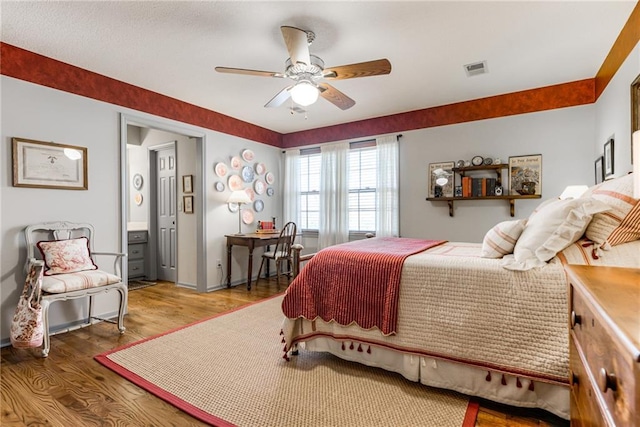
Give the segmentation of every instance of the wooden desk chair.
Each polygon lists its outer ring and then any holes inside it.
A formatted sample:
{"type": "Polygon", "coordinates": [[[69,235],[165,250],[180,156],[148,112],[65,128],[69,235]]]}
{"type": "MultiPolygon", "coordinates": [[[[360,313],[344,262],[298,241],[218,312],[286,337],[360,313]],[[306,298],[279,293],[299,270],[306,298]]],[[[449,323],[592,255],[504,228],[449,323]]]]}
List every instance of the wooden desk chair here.
{"type": "Polygon", "coordinates": [[[270,250],[263,253],[261,264],[256,281],[256,285],[260,279],[261,272],[265,263],[271,260],[275,261],[276,265],[277,284],[279,285],[279,283],[281,272],[281,265],[285,260],[288,264],[287,277],[290,277],[292,268],[292,246],[296,236],[297,228],[295,222],[288,222],[283,227],[281,231],[277,242],[273,250],[270,250]]]}
{"type": "Polygon", "coordinates": [[[25,230],[27,249],[27,270],[40,259],[44,260],[45,268],[42,284],[42,294],[41,298],[43,329],[43,341],[42,356],[47,358],[50,348],[48,311],[51,302],[88,297],[89,301],[88,317],[85,322],[78,326],[66,329],[65,332],[105,320],[112,323],[117,322],[93,317],[93,295],[114,290],[120,293],[117,325],[120,333],[124,333],[124,315],[127,303],[127,286],[121,279],[120,259],[127,254],[93,251],[93,239],[95,232],[92,225],[84,223],[52,222],[28,226],[25,230]],[[114,275],[98,269],[92,257],[102,255],[114,257],[114,275]]]}

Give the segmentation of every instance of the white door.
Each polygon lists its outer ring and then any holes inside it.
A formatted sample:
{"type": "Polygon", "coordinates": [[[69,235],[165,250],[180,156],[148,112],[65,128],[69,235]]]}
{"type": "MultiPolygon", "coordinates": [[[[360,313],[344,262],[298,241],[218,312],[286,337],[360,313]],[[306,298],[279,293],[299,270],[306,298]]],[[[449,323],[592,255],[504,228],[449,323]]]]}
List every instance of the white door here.
{"type": "Polygon", "coordinates": [[[175,147],[171,147],[158,150],[156,158],[157,182],[157,276],[159,280],[164,280],[174,282],[176,281],[176,213],[177,206],[176,193],[176,164],[175,147]]]}

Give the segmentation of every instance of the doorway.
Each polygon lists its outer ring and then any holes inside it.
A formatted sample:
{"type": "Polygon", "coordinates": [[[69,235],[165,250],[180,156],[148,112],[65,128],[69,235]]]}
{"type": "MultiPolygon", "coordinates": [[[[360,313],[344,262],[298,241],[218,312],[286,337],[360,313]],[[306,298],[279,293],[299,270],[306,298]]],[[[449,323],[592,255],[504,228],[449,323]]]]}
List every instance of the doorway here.
{"type": "MultiPolygon", "coordinates": [[[[121,114],[121,169],[122,183],[121,187],[122,251],[127,253],[128,229],[132,222],[144,226],[148,231],[148,245],[147,249],[149,280],[166,280],[175,282],[179,286],[191,288],[201,292],[207,291],[206,280],[206,248],[205,243],[206,227],[203,220],[205,209],[204,203],[197,203],[192,214],[186,215],[182,212],[180,175],[193,175],[194,198],[204,200],[204,158],[205,134],[180,127],[121,114]],[[138,167],[137,173],[141,174],[146,185],[140,191],[131,186],[133,176],[130,161],[139,161],[142,156],[145,160],[144,168],[138,167]],[[143,201],[138,205],[134,204],[134,200],[143,201]]],[[[123,265],[123,275],[126,279],[127,268],[123,265]]]]}

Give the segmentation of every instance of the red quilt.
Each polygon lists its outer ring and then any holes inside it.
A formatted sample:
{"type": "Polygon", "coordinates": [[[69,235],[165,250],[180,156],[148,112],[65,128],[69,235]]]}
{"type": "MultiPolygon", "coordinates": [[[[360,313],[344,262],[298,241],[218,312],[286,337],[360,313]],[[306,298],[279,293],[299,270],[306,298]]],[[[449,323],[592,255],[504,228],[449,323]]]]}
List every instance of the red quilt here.
{"type": "Polygon", "coordinates": [[[289,318],[303,317],[311,321],[319,317],[328,322],[332,320],[345,326],[355,323],[364,329],[379,328],[384,335],[394,334],[396,330],[399,287],[404,260],[409,256],[446,242],[442,240],[426,240],[407,238],[373,238],[336,245],[319,251],[307,264],[288,288],[282,304],[283,313],[289,318]]]}

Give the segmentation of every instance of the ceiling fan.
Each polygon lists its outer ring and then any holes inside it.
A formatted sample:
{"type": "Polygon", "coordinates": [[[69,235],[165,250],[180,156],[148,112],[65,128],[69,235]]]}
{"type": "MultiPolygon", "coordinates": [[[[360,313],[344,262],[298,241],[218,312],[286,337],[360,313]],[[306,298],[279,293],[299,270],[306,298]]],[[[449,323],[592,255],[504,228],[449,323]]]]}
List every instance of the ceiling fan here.
{"type": "Polygon", "coordinates": [[[337,89],[321,80],[336,80],[390,74],[391,70],[391,63],[386,59],[382,59],[328,68],[324,68],[324,60],[309,53],[309,46],[315,38],[314,32],[288,26],[281,26],[281,31],[290,57],[285,62],[286,69],[284,73],[224,67],[215,67],[217,72],[280,78],[288,78],[296,82],[284,88],[267,103],[264,107],[278,107],[290,98],[298,105],[307,106],[312,104],[321,96],[343,110],[348,109],[355,105],[355,101],[337,89]]]}

